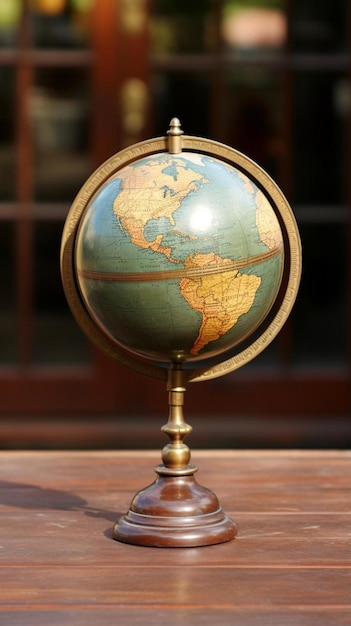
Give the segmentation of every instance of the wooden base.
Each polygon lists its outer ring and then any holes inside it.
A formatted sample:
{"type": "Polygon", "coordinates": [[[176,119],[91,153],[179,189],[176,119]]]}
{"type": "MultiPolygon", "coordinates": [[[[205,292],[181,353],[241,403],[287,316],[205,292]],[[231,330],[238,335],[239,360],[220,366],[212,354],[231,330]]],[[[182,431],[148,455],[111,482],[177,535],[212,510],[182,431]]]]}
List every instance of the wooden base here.
{"type": "Polygon", "coordinates": [[[169,475],[170,469],[161,464],[156,469],[158,476],[154,483],[136,494],[129,510],[114,526],[113,535],[116,540],[126,543],[144,546],[157,547],[198,547],[231,541],[235,537],[237,530],[235,523],[224,514],[214,493],[197,483],[193,475],[196,470],[195,466],[188,466],[187,471],[183,469],[179,476],[169,475]]]}

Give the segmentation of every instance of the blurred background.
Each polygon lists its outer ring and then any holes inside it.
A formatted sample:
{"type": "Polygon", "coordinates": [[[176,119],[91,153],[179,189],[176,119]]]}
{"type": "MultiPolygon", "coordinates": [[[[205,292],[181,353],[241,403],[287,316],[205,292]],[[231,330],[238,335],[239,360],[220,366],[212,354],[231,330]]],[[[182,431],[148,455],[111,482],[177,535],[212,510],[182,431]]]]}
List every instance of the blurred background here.
{"type": "Polygon", "coordinates": [[[184,414],[195,430],[189,439],[190,447],[349,447],[351,442],[350,298],[351,122],[351,6],[348,0],[77,0],[0,0],[0,448],[157,448],[167,442],[159,429],[167,419],[167,394],[164,383],[141,376],[109,360],[91,346],[72,317],[63,294],[59,270],[60,241],[65,218],[77,191],[98,165],[120,149],[135,142],[166,133],[171,117],[178,116],[186,134],[199,135],[227,143],[257,161],[279,184],[294,209],[303,243],[303,276],[297,303],[283,331],[264,353],[240,370],[209,382],[189,384],[184,414]]]}

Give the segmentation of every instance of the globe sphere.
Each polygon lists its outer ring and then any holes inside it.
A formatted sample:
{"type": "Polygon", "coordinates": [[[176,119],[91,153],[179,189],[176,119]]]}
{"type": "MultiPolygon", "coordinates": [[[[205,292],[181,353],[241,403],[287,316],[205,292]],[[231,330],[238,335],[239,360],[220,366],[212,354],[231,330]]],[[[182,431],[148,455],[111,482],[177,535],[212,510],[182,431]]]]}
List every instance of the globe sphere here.
{"type": "Polygon", "coordinates": [[[282,231],[274,208],[264,191],[241,170],[226,162],[197,152],[182,152],[178,154],[163,152],[146,156],[125,165],[106,180],[89,201],[82,215],[76,237],[74,254],[75,272],[81,297],[90,316],[110,341],[135,356],[150,360],[159,367],[169,367],[169,363],[181,363],[184,367],[195,368],[206,366],[232,352],[256,332],[272,308],[280,288],[284,265],[284,247],[282,231]]]}

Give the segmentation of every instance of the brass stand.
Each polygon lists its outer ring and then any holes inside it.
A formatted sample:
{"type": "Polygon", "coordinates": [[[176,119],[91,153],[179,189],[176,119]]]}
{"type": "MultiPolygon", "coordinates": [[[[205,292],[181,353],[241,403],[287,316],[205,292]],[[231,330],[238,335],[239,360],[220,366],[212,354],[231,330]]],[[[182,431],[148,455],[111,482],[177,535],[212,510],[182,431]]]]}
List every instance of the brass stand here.
{"type": "Polygon", "coordinates": [[[235,523],[224,514],[214,493],[197,483],[194,476],[197,468],[190,463],[190,450],[183,440],[193,429],[184,421],[183,410],[185,388],[184,383],[185,376],[183,370],[175,366],[169,372],[167,388],[169,392],[169,418],[167,424],[161,429],[170,437],[170,443],[163,448],[162,455],[163,464],[156,466],[157,478],[153,484],[138,492],[133,499],[128,513],[115,524],[113,532],[114,538],[125,543],[156,547],[190,547],[210,545],[225,542],[234,538],[237,531],[235,523]]]}

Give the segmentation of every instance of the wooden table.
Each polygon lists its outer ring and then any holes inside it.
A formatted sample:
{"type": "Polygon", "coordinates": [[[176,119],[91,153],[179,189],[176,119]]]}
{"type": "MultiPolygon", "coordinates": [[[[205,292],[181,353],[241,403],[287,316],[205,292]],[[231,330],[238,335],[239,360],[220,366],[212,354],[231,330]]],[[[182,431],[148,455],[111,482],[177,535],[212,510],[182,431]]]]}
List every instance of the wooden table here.
{"type": "Polygon", "coordinates": [[[351,453],[332,451],[205,451],[193,452],[193,460],[199,468],[197,481],[216,492],[224,511],[237,521],[240,533],[234,541],[210,547],[192,548],[146,548],[119,543],[112,539],[111,529],[118,516],[126,511],[135,492],[154,480],[153,466],[160,462],[160,452],[1,452],[0,511],[0,626],[105,625],[191,625],[290,626],[351,624],[351,453]]]}

